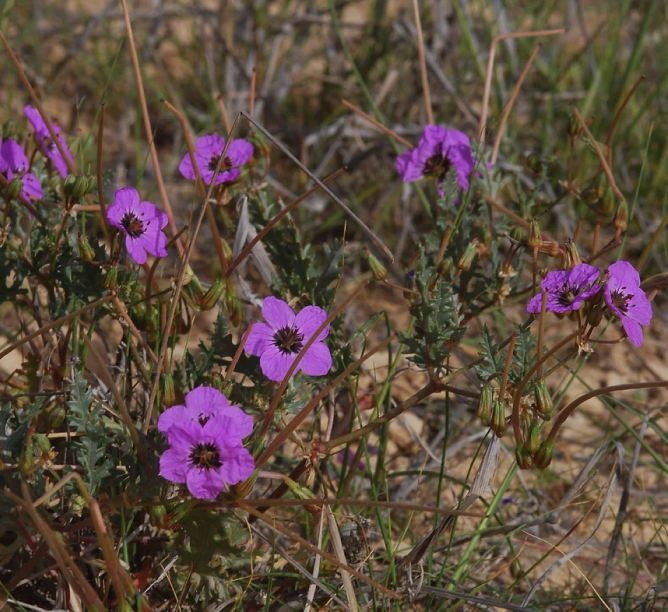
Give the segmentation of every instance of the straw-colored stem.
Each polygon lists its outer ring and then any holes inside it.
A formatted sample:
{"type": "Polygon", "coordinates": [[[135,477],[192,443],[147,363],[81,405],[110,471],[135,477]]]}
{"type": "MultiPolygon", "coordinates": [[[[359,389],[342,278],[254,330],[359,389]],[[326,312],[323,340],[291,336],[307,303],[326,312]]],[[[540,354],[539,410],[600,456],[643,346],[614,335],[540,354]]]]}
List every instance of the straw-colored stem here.
{"type": "Polygon", "coordinates": [[[490,161],[493,166],[496,162],[498,153],[505,129],[506,124],[522,85],[534,60],[541,47],[540,43],[535,46],[515,86],[501,118],[494,145],[490,161]]]}
{"type": "Polygon", "coordinates": [[[518,38],[555,35],[567,32],[565,28],[560,29],[546,30],[542,30],[530,32],[521,32],[500,34],[494,37],[490,44],[490,50],[487,65],[486,75],[483,96],[482,108],[478,130],[479,136],[479,141],[483,142],[485,138],[486,125],[493,72],[493,69],[497,43],[501,40],[511,38],[518,38]]]}
{"type": "Polygon", "coordinates": [[[612,165],[612,149],[611,145],[613,136],[619,121],[624,110],[628,104],[631,98],[637,89],[646,77],[643,74],[632,87],[626,95],[614,118],[606,139],[607,153],[607,159],[610,166],[612,165]]]}
{"type": "Polygon", "coordinates": [[[424,97],[425,109],[428,124],[434,124],[434,120],[429,87],[427,70],[424,49],[424,40],[419,10],[419,5],[418,0],[412,0],[416,29],[416,39],[423,92],[424,97]]]}
{"type": "Polygon", "coordinates": [[[391,137],[398,142],[404,145],[410,150],[414,148],[414,145],[407,140],[397,134],[389,128],[378,121],[373,117],[363,111],[353,104],[344,99],[341,99],[341,103],[348,108],[391,137]]]}
{"type": "MultiPolygon", "coordinates": [[[[127,0],[121,0],[127,36],[131,55],[131,59],[135,75],[143,118],[146,138],[149,148],[156,180],[165,212],[167,215],[170,229],[175,236],[178,232],[171,205],[163,178],[157,151],[154,140],[141,72],[129,12],[127,5],[127,0]]],[[[180,256],[183,256],[184,248],[180,240],[175,243],[180,256]]]]}
{"type": "Polygon", "coordinates": [[[239,360],[243,351],[243,350],[252,330],[254,323],[252,320],[243,336],[232,360],[232,361],[227,369],[225,374],[224,381],[228,381],[232,375],[239,360]]]}

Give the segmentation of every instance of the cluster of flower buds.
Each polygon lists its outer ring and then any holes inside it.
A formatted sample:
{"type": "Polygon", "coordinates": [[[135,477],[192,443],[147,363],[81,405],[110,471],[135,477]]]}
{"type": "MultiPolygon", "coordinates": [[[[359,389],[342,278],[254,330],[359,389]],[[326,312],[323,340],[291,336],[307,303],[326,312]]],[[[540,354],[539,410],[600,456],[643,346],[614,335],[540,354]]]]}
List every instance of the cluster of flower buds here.
{"type": "Polygon", "coordinates": [[[482,386],[477,411],[477,416],[483,425],[489,426],[492,431],[500,438],[505,434],[507,428],[506,419],[506,414],[507,400],[499,397],[499,390],[493,388],[489,381],[482,386]]]}
{"type": "Polygon", "coordinates": [[[70,174],[65,179],[63,182],[63,190],[65,195],[69,201],[78,200],[97,190],[98,183],[96,175],[87,175],[77,176],[70,174]]]}

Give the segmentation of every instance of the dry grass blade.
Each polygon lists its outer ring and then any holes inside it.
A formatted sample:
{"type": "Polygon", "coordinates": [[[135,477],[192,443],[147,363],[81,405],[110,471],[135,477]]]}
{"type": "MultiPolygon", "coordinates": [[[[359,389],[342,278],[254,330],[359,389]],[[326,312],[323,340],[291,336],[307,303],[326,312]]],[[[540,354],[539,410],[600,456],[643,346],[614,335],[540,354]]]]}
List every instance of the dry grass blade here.
{"type": "MultiPolygon", "coordinates": [[[[465,511],[487,491],[494,473],[498,465],[498,457],[500,449],[500,441],[496,436],[492,436],[468,493],[457,506],[456,510],[465,511]]],[[[445,516],[439,524],[414,547],[409,554],[402,558],[397,567],[397,571],[410,572],[411,566],[416,565],[445,530],[451,526],[454,520],[454,516],[445,516]]]]}
{"type": "MultiPolygon", "coordinates": [[[[596,522],[590,534],[582,543],[560,558],[549,568],[543,574],[535,583],[521,605],[527,606],[531,601],[542,584],[549,578],[552,573],[565,564],[571,561],[591,540],[599,529],[607,511],[611,500],[617,490],[618,478],[618,468],[621,464],[623,456],[619,446],[615,445],[617,450],[617,456],[606,485],[607,490],[603,500],[601,506],[596,522]]],[[[608,605],[599,597],[601,602],[609,612],[611,611],[608,605]]]]}
{"type": "Polygon", "coordinates": [[[394,261],[394,257],[389,249],[380,238],[344,203],[319,179],[294,156],[285,145],[276,138],[267,130],[246,113],[241,110],[241,114],[257,128],[264,135],[288,157],[317,185],[340,207],[357,223],[360,227],[383,251],[390,259],[391,263],[394,261]]]}
{"type": "Polygon", "coordinates": [[[453,600],[461,600],[473,604],[477,604],[481,607],[488,607],[492,609],[499,608],[510,610],[514,612],[536,612],[536,609],[512,604],[492,599],[472,595],[458,591],[451,591],[427,585],[423,585],[420,592],[442,598],[453,600]]]}
{"type": "Polygon", "coordinates": [[[359,605],[357,601],[355,592],[349,572],[343,567],[348,565],[343,546],[337,522],[330,508],[327,505],[324,509],[327,519],[333,549],[337,558],[342,564],[339,571],[348,600],[351,609],[355,612],[359,611],[359,605]]]}

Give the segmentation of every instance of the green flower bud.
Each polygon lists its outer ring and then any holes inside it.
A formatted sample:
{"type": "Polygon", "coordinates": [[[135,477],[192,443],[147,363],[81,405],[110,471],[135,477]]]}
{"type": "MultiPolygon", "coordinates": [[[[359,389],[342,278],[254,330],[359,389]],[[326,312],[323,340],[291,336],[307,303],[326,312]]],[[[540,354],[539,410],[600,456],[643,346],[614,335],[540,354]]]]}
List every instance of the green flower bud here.
{"type": "Polygon", "coordinates": [[[224,292],[226,285],[223,280],[219,279],[214,283],[200,301],[201,310],[207,311],[213,309],[224,292]]]}
{"type": "Polygon", "coordinates": [[[105,275],[104,280],[104,286],[109,289],[115,289],[117,285],[118,281],[118,267],[115,265],[108,269],[105,275]]]}
{"type": "Polygon", "coordinates": [[[165,529],[173,530],[178,527],[183,520],[189,515],[193,508],[197,503],[198,500],[190,499],[176,505],[167,515],[165,518],[164,525],[165,529]]]}
{"type": "Polygon", "coordinates": [[[63,187],[63,179],[58,173],[49,178],[46,184],[47,190],[53,193],[59,192],[63,187]]]}
{"type": "Polygon", "coordinates": [[[503,437],[507,428],[505,414],[505,403],[497,400],[493,405],[490,427],[499,438],[503,437]]]}
{"type": "Polygon", "coordinates": [[[71,174],[64,179],[63,186],[63,190],[66,196],[69,198],[73,197],[76,182],[79,177],[71,174]]]}
{"type": "Polygon", "coordinates": [[[48,437],[44,434],[35,434],[34,437],[38,447],[43,455],[48,455],[51,450],[51,445],[48,437]]]}
{"type": "Polygon", "coordinates": [[[601,213],[606,216],[611,215],[615,211],[616,205],[616,197],[612,188],[608,187],[605,192],[601,201],[601,213]]]}
{"type": "Polygon", "coordinates": [[[257,479],[258,472],[257,471],[247,479],[235,485],[230,486],[229,491],[229,497],[234,500],[239,499],[243,499],[247,497],[252,491],[255,483],[257,479]]]}
{"type": "Polygon", "coordinates": [[[32,444],[32,435],[29,434],[21,451],[18,463],[18,470],[25,476],[29,476],[34,468],[34,458],[32,444]]]}
{"type": "Polygon", "coordinates": [[[17,176],[12,179],[5,188],[5,195],[8,200],[17,199],[20,195],[23,188],[23,183],[21,178],[17,176]]]}
{"type": "Polygon", "coordinates": [[[560,252],[560,248],[558,243],[553,241],[543,241],[541,247],[539,247],[539,252],[546,254],[551,257],[557,257],[560,252]]]}
{"type": "Polygon", "coordinates": [[[572,240],[568,239],[565,245],[566,258],[565,259],[565,269],[572,269],[576,266],[582,263],[576,244],[572,240]]]}
{"type": "Polygon", "coordinates": [[[226,240],[221,238],[222,249],[226,259],[229,264],[233,261],[234,257],[233,251],[226,240]]]}
{"type": "Polygon", "coordinates": [[[625,200],[620,200],[618,208],[613,221],[613,225],[619,234],[625,232],[628,226],[628,205],[625,200]]]}
{"type": "MultiPolygon", "coordinates": [[[[589,312],[586,321],[592,328],[596,328],[601,323],[603,315],[603,308],[597,305],[593,305],[589,312]]],[[[600,290],[598,293],[602,293],[600,290]]]]}
{"type": "Polygon", "coordinates": [[[514,225],[510,231],[510,236],[518,242],[523,242],[526,238],[526,233],[523,227],[518,225],[514,225]]]}
{"type": "Polygon", "coordinates": [[[148,512],[151,524],[156,527],[162,527],[164,523],[167,516],[167,508],[163,505],[153,505],[148,507],[148,512]]]}
{"type": "Polygon", "coordinates": [[[78,236],[79,253],[82,260],[89,263],[95,260],[95,253],[87,238],[83,236],[79,233],[78,236]]]}
{"type": "Polygon", "coordinates": [[[174,406],[177,402],[174,380],[173,376],[170,374],[163,374],[163,403],[168,407],[174,406]]]}
{"type": "Polygon", "coordinates": [[[529,237],[527,242],[530,249],[540,249],[543,244],[543,240],[541,235],[540,228],[538,224],[538,220],[535,218],[530,222],[529,233],[529,237]]]}
{"type": "Polygon", "coordinates": [[[47,425],[50,430],[56,429],[60,427],[64,421],[66,414],[64,407],[61,405],[55,405],[52,409],[48,411],[47,416],[47,425]]]}
{"type": "Polygon", "coordinates": [[[466,247],[462,255],[456,264],[458,269],[462,271],[466,271],[470,270],[473,261],[477,253],[478,238],[474,238],[466,247]]]}
{"type": "Polygon", "coordinates": [[[540,447],[541,443],[541,435],[540,426],[538,420],[534,418],[531,424],[529,431],[529,435],[525,442],[525,450],[532,455],[536,453],[540,447]]]}
{"type": "Polygon", "coordinates": [[[370,251],[368,247],[364,247],[364,251],[368,262],[372,272],[373,277],[378,281],[382,281],[386,279],[388,274],[387,270],[379,260],[370,251]]]}
{"type": "Polygon", "coordinates": [[[581,129],[581,126],[579,121],[575,115],[571,114],[569,117],[567,128],[567,134],[572,138],[576,137],[579,133],[581,129]]]}
{"type": "Polygon", "coordinates": [[[535,384],[535,390],[536,410],[544,420],[550,420],[554,407],[551,396],[544,378],[539,378],[535,384]]]}
{"type": "Polygon", "coordinates": [[[492,415],[493,395],[492,387],[490,383],[486,383],[481,387],[479,403],[477,410],[477,415],[483,424],[487,424],[492,415]]]}
{"type": "MultiPolygon", "coordinates": [[[[289,478],[286,477],[284,481],[288,488],[297,499],[317,499],[317,496],[312,491],[289,478]]],[[[308,505],[304,507],[310,514],[318,514],[323,509],[319,506],[315,505],[308,505]]]]}
{"type": "Polygon", "coordinates": [[[523,470],[526,470],[531,468],[533,464],[533,458],[531,454],[521,445],[516,448],[515,455],[518,466],[523,470]]]}
{"type": "Polygon", "coordinates": [[[86,194],[88,194],[92,193],[97,190],[98,183],[97,176],[95,175],[90,175],[86,177],[87,181],[86,188],[86,194]]]}
{"type": "Polygon", "coordinates": [[[545,469],[551,464],[554,450],[554,442],[551,438],[547,438],[541,445],[534,457],[534,465],[540,469],[545,469]]]}
{"type": "Polygon", "coordinates": [[[451,271],[454,265],[452,258],[446,257],[440,261],[437,267],[437,272],[439,276],[447,276],[451,271]]]}
{"type": "Polygon", "coordinates": [[[231,322],[234,326],[238,326],[243,321],[244,311],[242,302],[238,297],[231,281],[228,278],[227,286],[227,290],[225,294],[225,305],[231,322]]]}

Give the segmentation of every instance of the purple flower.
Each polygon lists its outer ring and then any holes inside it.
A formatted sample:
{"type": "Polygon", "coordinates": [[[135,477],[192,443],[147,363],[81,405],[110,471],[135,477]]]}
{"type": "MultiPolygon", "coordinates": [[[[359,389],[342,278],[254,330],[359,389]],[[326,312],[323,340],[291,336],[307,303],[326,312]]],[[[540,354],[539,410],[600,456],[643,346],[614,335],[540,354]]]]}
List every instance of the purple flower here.
{"type": "Polygon", "coordinates": [[[475,164],[471,151],[471,144],[467,135],[457,130],[448,130],[441,126],[427,125],[416,148],[400,155],[396,162],[396,168],[404,182],[413,182],[426,177],[436,177],[439,183],[439,195],[443,196],[442,184],[448,171],[453,167],[456,173],[458,186],[462,190],[469,190],[469,179],[475,164]]]}
{"type": "MultiPolygon", "coordinates": [[[[578,310],[583,302],[594,295],[600,290],[601,286],[595,283],[600,275],[600,269],[585,263],[577,264],[572,270],[549,272],[541,284],[543,291],[548,290],[546,310],[561,313],[578,310]]],[[[527,312],[535,314],[541,312],[542,292],[532,298],[527,307],[527,312]]]]}
{"type": "MultiPolygon", "coordinates": [[[[327,317],[327,313],[321,308],[314,306],[307,306],[296,315],[286,302],[273,297],[268,297],[263,300],[262,313],[267,323],[255,323],[244,348],[248,354],[260,357],[260,364],[263,374],[272,381],[282,381],[300,351],[327,317]]],[[[328,325],[319,335],[300,361],[295,374],[301,369],[306,375],[317,376],[326,375],[331,367],[332,360],[329,348],[321,341],[328,336],[329,329],[328,325]]]]}
{"type": "Polygon", "coordinates": [[[605,286],[604,294],[607,305],[616,316],[621,318],[623,328],[633,345],[640,347],[643,343],[643,333],[641,325],[649,325],[652,317],[652,310],[651,305],[645,293],[640,287],[640,277],[638,272],[628,261],[619,261],[609,266],[608,271],[609,277],[605,286]]]}
{"type": "Polygon", "coordinates": [[[161,230],[168,224],[168,217],[153,204],[145,201],[140,202],[138,191],[131,187],[126,187],[115,192],[115,203],[107,209],[107,218],[110,224],[116,227],[126,234],[126,248],[133,260],[138,264],[144,264],[147,259],[147,252],[157,257],[164,257],[168,254],[166,249],[167,239],[161,230]]]}
{"type": "Polygon", "coordinates": [[[28,159],[20,145],[11,138],[4,142],[0,141],[0,172],[5,173],[10,181],[17,176],[21,178],[22,184],[21,197],[25,200],[29,202],[31,198],[40,199],[43,197],[42,187],[36,176],[29,171],[29,163],[28,159]]]}
{"type": "Polygon", "coordinates": [[[222,415],[226,416],[234,424],[235,432],[239,434],[239,442],[253,432],[253,419],[236,406],[231,405],[223,393],[212,387],[202,386],[194,389],[185,396],[185,406],[181,405],[173,406],[162,413],[158,421],[158,430],[170,441],[169,433],[173,426],[186,422],[194,422],[203,427],[211,418],[222,415]]]}
{"type": "MultiPolygon", "coordinates": [[[[61,154],[57,146],[54,142],[44,120],[37,110],[28,104],[23,110],[35,130],[35,136],[38,143],[43,152],[54,164],[60,175],[64,178],[68,176],[69,172],[67,163],[61,154]]],[[[58,139],[69,161],[72,162],[73,158],[65,140],[60,134],[61,130],[56,124],[52,124],[52,128],[58,139]]]]}
{"type": "MultiPolygon", "coordinates": [[[[196,142],[196,147],[194,155],[198,168],[204,182],[209,185],[213,178],[218,162],[225,146],[225,140],[216,134],[200,137],[196,142]]],[[[226,153],[226,157],[214,184],[230,183],[238,179],[241,173],[240,166],[246,164],[253,155],[254,149],[251,143],[243,139],[236,139],[231,142],[226,153]]],[[[179,166],[179,170],[184,177],[194,181],[196,177],[189,152],[185,154],[179,166]]]]}
{"type": "Polygon", "coordinates": [[[228,414],[223,413],[209,419],[203,426],[191,420],[173,424],[169,431],[170,448],[160,456],[160,473],[165,479],[178,483],[185,483],[193,496],[199,499],[213,499],[228,485],[236,484],[250,477],[254,470],[254,461],[252,455],[240,443],[243,432],[239,430],[237,421],[228,414]]]}

